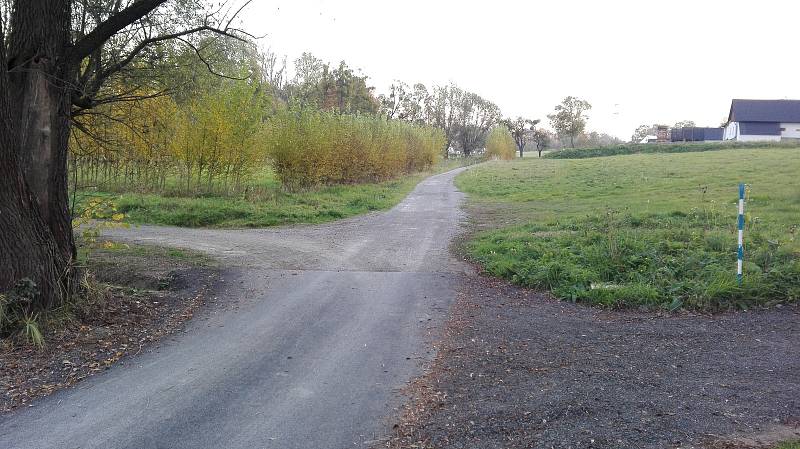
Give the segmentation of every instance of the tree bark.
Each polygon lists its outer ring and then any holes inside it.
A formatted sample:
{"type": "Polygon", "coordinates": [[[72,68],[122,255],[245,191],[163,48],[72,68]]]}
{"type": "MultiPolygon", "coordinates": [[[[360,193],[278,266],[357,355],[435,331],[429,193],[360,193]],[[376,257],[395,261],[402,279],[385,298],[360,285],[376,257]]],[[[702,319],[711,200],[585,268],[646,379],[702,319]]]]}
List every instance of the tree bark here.
{"type": "Polygon", "coordinates": [[[70,2],[66,0],[29,0],[23,5],[16,3],[12,14],[7,56],[4,41],[2,61],[9,61],[0,68],[0,143],[2,154],[0,173],[2,192],[0,196],[0,258],[3,262],[0,272],[0,292],[10,289],[24,277],[36,283],[40,294],[34,300],[34,308],[47,308],[61,303],[73,286],[70,266],[75,256],[75,249],[68,209],[67,182],[67,145],[70,105],[67,86],[68,72],[62,62],[69,39],[70,2]]]}
{"type": "MultiPolygon", "coordinates": [[[[33,308],[44,309],[60,304],[75,288],[77,274],[73,267],[76,251],[72,230],[67,185],[68,144],[73,101],[87,94],[78,88],[78,74],[82,61],[92,53],[100,51],[105,42],[127,26],[142,18],[168,0],[138,0],[113,14],[87,34],[72,42],[71,27],[72,0],[13,0],[7,42],[0,22],[0,90],[0,204],[0,293],[13,288],[20,280],[28,278],[37,284],[40,294],[34,299],[33,308]]],[[[131,61],[135,55],[150,43],[182,36],[198,31],[210,31],[227,36],[233,36],[227,31],[205,25],[169,35],[158,36],[142,41],[129,56],[102,73],[97,82],[101,83],[112,73],[131,61]]]]}

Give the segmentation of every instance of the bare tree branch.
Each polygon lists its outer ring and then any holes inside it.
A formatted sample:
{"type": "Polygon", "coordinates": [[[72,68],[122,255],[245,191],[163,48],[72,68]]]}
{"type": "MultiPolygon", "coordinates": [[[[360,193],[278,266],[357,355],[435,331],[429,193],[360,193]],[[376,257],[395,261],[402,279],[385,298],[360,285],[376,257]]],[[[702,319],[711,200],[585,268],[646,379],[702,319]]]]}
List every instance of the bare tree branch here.
{"type": "Polygon", "coordinates": [[[93,51],[99,48],[110,38],[123,29],[145,16],[168,0],[136,0],[126,8],[116,13],[100,24],[93,30],[75,43],[69,52],[68,57],[75,61],[79,61],[90,55],[93,51]]]}

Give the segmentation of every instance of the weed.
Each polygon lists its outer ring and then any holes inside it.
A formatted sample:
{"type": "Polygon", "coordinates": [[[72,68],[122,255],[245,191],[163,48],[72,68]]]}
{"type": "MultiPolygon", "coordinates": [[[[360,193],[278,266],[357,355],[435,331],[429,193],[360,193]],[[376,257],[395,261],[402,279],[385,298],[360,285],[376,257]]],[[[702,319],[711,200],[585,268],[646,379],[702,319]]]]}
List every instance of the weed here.
{"type": "Polygon", "coordinates": [[[40,331],[38,322],[39,314],[32,310],[33,299],[37,297],[39,293],[38,287],[35,282],[27,278],[23,278],[17,282],[11,290],[0,295],[0,337],[5,337],[20,333],[28,342],[40,347],[44,342],[40,331]]]}
{"type": "Polygon", "coordinates": [[[38,322],[39,314],[25,314],[22,318],[22,332],[27,342],[41,348],[43,345],[43,337],[39,328],[38,322]]]}

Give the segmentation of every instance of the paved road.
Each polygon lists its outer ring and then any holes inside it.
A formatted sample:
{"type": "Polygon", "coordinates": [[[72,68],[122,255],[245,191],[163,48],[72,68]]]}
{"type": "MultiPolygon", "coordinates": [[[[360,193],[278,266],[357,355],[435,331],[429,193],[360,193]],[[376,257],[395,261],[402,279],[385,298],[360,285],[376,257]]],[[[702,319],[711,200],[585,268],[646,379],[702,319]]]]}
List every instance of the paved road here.
{"type": "Polygon", "coordinates": [[[430,339],[455,294],[455,287],[467,267],[450,256],[448,246],[463,220],[459,207],[462,196],[451,183],[458,170],[425,179],[401,204],[391,210],[325,225],[257,230],[197,230],[146,226],[110,232],[116,238],[204,250],[231,266],[217,295],[227,306],[209,311],[189,324],[187,332],[107,372],[0,419],[0,448],[131,448],[292,448],[313,449],[362,447],[386,431],[386,418],[399,403],[398,389],[419,372],[421,363],[430,358],[430,339]]]}

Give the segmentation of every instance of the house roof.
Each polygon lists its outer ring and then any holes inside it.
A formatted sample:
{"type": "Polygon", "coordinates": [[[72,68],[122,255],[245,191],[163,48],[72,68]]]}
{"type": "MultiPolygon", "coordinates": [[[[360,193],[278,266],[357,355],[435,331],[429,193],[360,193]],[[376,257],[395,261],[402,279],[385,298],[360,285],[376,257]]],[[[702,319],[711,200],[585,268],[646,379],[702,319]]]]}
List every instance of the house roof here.
{"type": "Polygon", "coordinates": [[[699,127],[684,127],[680,128],[673,128],[671,131],[671,141],[675,142],[684,140],[689,141],[696,141],[719,140],[723,140],[723,128],[699,127]]]}
{"type": "Polygon", "coordinates": [[[732,101],[728,121],[731,122],[787,122],[800,123],[800,100],[757,100],[735,99],[732,101]]]}

